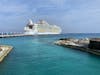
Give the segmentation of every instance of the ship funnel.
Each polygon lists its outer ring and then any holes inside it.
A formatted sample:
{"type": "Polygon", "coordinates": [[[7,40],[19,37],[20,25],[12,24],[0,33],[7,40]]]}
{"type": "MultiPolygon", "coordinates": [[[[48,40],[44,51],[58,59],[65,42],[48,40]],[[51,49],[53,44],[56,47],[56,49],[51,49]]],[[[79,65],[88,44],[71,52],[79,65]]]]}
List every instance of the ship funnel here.
{"type": "Polygon", "coordinates": [[[29,19],[29,21],[28,25],[33,25],[33,23],[31,19],[29,19]]]}

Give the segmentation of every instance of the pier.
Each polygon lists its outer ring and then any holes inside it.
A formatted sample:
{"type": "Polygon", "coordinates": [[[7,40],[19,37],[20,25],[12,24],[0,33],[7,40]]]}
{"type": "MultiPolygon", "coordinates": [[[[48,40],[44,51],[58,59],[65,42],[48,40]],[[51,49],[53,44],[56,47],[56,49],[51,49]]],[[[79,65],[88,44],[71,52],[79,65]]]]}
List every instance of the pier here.
{"type": "Polygon", "coordinates": [[[24,34],[12,34],[10,35],[0,35],[0,38],[4,38],[11,37],[16,37],[23,36],[27,36],[24,34]]]}
{"type": "Polygon", "coordinates": [[[30,35],[27,35],[22,32],[1,32],[0,34],[0,38],[4,38],[15,37],[28,36],[30,35]]]}

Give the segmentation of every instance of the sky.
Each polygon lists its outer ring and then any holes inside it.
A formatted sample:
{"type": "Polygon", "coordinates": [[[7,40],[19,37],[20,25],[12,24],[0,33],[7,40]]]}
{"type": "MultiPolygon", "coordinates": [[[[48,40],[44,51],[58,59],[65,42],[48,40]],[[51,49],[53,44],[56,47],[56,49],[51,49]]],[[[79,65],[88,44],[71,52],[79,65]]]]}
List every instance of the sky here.
{"type": "Polygon", "coordinates": [[[24,31],[24,28],[28,22],[29,19],[31,19],[34,21],[32,22],[37,22],[38,20],[43,19],[47,21],[47,22],[51,24],[55,24],[61,27],[64,34],[65,33],[100,33],[100,0],[0,0],[0,32],[20,32],[24,31]]]}

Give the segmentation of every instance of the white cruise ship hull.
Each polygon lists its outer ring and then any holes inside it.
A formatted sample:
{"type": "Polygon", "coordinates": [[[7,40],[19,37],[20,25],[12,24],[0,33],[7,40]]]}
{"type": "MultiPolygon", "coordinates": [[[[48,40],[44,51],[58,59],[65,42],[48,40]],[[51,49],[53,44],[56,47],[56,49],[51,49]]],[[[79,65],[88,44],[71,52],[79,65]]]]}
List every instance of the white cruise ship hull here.
{"type": "Polygon", "coordinates": [[[48,32],[40,33],[28,32],[23,33],[26,35],[47,35],[51,34],[49,35],[55,34],[59,34],[61,33],[56,33],[48,32]]]}

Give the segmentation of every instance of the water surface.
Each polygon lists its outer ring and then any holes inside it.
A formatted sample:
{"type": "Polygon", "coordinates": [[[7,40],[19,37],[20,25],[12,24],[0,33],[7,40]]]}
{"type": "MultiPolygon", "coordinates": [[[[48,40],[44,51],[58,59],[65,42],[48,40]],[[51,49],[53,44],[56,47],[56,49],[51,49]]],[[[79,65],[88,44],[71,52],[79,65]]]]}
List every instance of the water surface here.
{"type": "Polygon", "coordinates": [[[99,75],[100,73],[100,57],[87,53],[72,49],[66,48],[59,46],[53,44],[54,41],[58,39],[64,37],[62,38],[69,37],[79,38],[92,37],[100,37],[100,34],[64,34],[62,35],[57,35],[39,36],[31,36],[23,37],[5,38],[0,38],[0,42],[1,44],[5,44],[14,46],[14,48],[11,52],[4,60],[1,64],[0,62],[0,75],[76,75],[74,74],[79,75],[99,75]]]}

